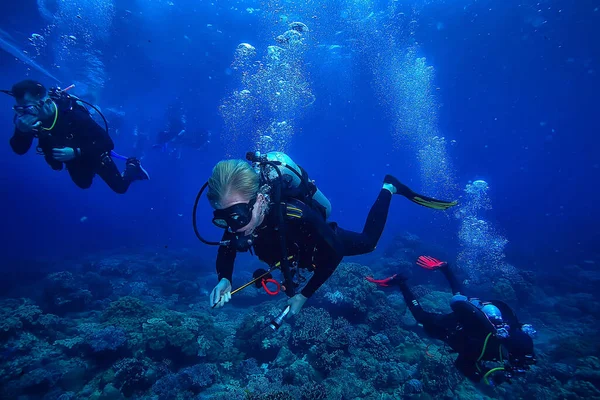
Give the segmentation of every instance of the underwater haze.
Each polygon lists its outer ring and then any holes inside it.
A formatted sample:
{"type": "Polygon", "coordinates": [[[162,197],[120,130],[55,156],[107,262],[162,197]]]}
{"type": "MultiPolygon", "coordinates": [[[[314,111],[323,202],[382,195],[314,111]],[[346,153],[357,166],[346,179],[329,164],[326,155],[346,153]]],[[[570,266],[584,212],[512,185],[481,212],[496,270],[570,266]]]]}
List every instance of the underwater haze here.
{"type": "MultiPolygon", "coordinates": [[[[0,90],[26,79],[40,81],[46,88],[75,86],[66,93],[87,101],[91,117],[104,129],[104,116],[117,153],[128,160],[112,157],[121,172],[135,156],[151,178],[133,182],[125,194],[117,194],[97,175],[88,189],[77,187],[65,169],[55,172],[35,150],[37,139],[26,155],[16,155],[9,143],[20,115],[14,112],[15,98],[0,93],[2,207],[4,214],[0,292],[0,399],[38,400],[95,399],[600,399],[600,206],[600,142],[598,117],[600,85],[600,1],[534,0],[22,0],[0,4],[0,90]],[[388,173],[422,195],[459,203],[446,210],[431,210],[394,195],[382,237],[373,253],[344,258],[331,277],[310,297],[298,315],[285,319],[279,331],[268,329],[269,322],[288,304],[284,292],[272,297],[258,283],[240,291],[222,308],[211,308],[209,297],[219,280],[215,271],[217,248],[198,241],[192,221],[195,197],[221,159],[246,159],[246,152],[284,152],[307,172],[332,205],[328,221],[359,233],[388,173]],[[505,301],[522,321],[534,325],[536,364],[496,386],[470,380],[455,366],[456,353],[416,322],[406,297],[364,279],[406,276],[425,310],[449,314],[452,295],[441,274],[418,268],[417,257],[426,255],[448,262],[470,296],[505,301]]],[[[219,241],[224,231],[213,224],[213,210],[203,193],[196,213],[198,233],[210,241],[219,241]]],[[[234,289],[253,279],[253,270],[269,267],[247,252],[238,257],[232,283],[234,289]]]]}

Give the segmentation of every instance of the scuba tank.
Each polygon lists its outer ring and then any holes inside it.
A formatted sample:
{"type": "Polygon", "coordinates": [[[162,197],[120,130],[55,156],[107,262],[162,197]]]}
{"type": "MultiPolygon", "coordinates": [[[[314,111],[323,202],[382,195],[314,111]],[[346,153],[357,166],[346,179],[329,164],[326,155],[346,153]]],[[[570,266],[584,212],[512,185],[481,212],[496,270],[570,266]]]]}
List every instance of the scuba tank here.
{"type": "MultiPolygon", "coordinates": [[[[331,204],[327,197],[316,186],[313,181],[308,178],[308,174],[285,153],[273,151],[262,155],[269,161],[274,161],[282,164],[277,167],[289,187],[283,189],[282,197],[291,197],[303,201],[307,201],[302,197],[307,196],[313,200],[306,205],[315,206],[324,214],[325,219],[328,219],[331,213],[331,204]]],[[[266,177],[270,182],[279,178],[276,171],[269,171],[266,177]]],[[[261,169],[260,165],[255,165],[255,170],[261,174],[261,169]]],[[[260,158],[260,153],[255,155],[260,158]]]]}

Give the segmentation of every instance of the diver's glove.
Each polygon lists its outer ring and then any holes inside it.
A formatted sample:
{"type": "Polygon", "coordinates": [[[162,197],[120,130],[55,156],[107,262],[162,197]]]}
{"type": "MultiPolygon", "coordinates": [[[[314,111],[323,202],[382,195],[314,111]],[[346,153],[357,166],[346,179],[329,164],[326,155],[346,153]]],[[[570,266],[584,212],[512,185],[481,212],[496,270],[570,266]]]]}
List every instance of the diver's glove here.
{"type": "Polygon", "coordinates": [[[396,178],[391,175],[386,175],[384,179],[384,184],[392,185],[395,189],[395,194],[401,195],[405,197],[411,201],[422,206],[434,209],[445,210],[458,204],[456,201],[450,202],[434,199],[433,198],[416,193],[410,189],[410,188],[403,184],[396,178]]]}
{"type": "Polygon", "coordinates": [[[289,313],[292,315],[297,315],[300,311],[303,306],[308,299],[308,298],[303,295],[299,293],[295,295],[288,300],[288,304],[291,308],[289,313]]]}
{"type": "Polygon", "coordinates": [[[24,134],[28,133],[32,133],[41,127],[42,123],[38,120],[37,116],[27,114],[16,118],[15,123],[16,129],[20,132],[24,134]]]}
{"type": "Polygon", "coordinates": [[[62,148],[53,148],[52,151],[52,155],[55,160],[62,162],[67,162],[73,160],[77,155],[77,150],[73,148],[69,147],[66,147],[62,148]]]}
{"type": "Polygon", "coordinates": [[[222,278],[216,286],[211,293],[210,297],[210,301],[211,307],[215,308],[219,308],[223,307],[225,303],[229,302],[231,298],[231,294],[232,286],[230,281],[226,278],[222,278]]]}

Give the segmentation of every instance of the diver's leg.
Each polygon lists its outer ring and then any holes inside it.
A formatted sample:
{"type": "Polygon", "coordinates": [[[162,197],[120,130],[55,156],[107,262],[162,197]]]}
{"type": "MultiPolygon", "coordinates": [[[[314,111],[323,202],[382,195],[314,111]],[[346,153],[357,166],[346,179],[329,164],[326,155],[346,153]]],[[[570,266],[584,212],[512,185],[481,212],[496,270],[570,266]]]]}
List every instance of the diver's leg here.
{"type": "Polygon", "coordinates": [[[438,339],[443,340],[447,339],[449,330],[456,328],[457,319],[454,313],[448,314],[443,314],[427,312],[423,309],[421,305],[407,283],[407,278],[401,274],[396,274],[391,277],[383,279],[375,279],[372,277],[365,277],[368,281],[376,284],[377,286],[390,288],[393,287],[398,287],[402,293],[406,304],[416,321],[423,326],[424,330],[431,336],[438,339]]]}
{"type": "Polygon", "coordinates": [[[141,166],[141,162],[135,158],[128,158],[126,161],[126,168],[122,175],[118,169],[111,156],[107,153],[102,155],[100,164],[96,171],[114,192],[121,194],[124,194],[128,189],[131,183],[131,182],[139,180],[149,180],[150,178],[146,170],[141,166]]]}
{"type": "Polygon", "coordinates": [[[450,285],[453,294],[456,295],[460,294],[464,294],[461,285],[454,274],[452,270],[450,269],[449,264],[447,264],[443,266],[438,269],[443,273],[450,285]]]}
{"type": "Polygon", "coordinates": [[[411,312],[418,323],[426,325],[426,323],[431,322],[432,313],[427,312],[424,310],[414,294],[406,282],[403,280],[398,283],[398,286],[405,300],[405,302],[411,312]]]}
{"type": "Polygon", "coordinates": [[[76,160],[71,162],[67,165],[67,169],[72,180],[79,188],[85,189],[89,188],[92,184],[93,178],[95,174],[93,170],[84,164],[76,160]]]}
{"type": "Polygon", "coordinates": [[[461,295],[461,286],[450,268],[449,263],[436,259],[430,256],[419,256],[416,263],[419,266],[427,270],[433,271],[440,269],[445,276],[451,287],[452,293],[455,295],[461,295]]]}
{"type": "Polygon", "coordinates": [[[383,232],[387,218],[390,204],[393,194],[399,194],[406,197],[410,200],[426,207],[437,209],[446,209],[457,204],[454,202],[446,202],[437,200],[417,194],[397,179],[390,175],[386,175],[382,189],[370,210],[362,232],[358,233],[344,230],[340,228],[337,229],[340,238],[344,246],[344,256],[350,256],[364,254],[371,252],[374,250],[383,232]]]}
{"type": "Polygon", "coordinates": [[[360,233],[348,231],[340,228],[336,229],[338,236],[343,244],[344,256],[351,256],[369,253],[374,250],[383,232],[387,218],[392,195],[390,190],[382,189],[370,210],[362,232],[360,233]]]}
{"type": "Polygon", "coordinates": [[[448,329],[452,324],[453,317],[452,314],[443,314],[428,312],[424,310],[405,280],[399,280],[398,285],[402,293],[408,307],[416,321],[423,326],[424,330],[432,337],[442,340],[447,336],[448,329]]]}
{"type": "Polygon", "coordinates": [[[126,193],[132,181],[129,179],[125,179],[121,173],[119,172],[118,168],[111,157],[107,155],[104,155],[97,169],[97,173],[106,183],[113,191],[119,194],[123,194],[126,193]]]}
{"type": "Polygon", "coordinates": [[[129,189],[129,185],[135,180],[128,176],[129,160],[127,160],[127,164],[124,174],[120,173],[118,168],[111,156],[107,154],[103,154],[100,162],[96,170],[97,173],[115,193],[123,194],[129,189]]]}

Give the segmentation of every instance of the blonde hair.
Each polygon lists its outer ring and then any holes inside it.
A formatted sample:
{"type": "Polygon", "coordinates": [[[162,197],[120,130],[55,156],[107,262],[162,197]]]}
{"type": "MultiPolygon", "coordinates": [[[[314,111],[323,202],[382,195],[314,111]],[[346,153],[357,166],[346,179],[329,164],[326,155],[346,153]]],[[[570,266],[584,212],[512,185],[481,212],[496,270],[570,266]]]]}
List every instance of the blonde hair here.
{"type": "Polygon", "coordinates": [[[234,160],[224,160],[217,163],[213,169],[211,176],[208,181],[208,188],[207,197],[213,208],[221,208],[221,203],[226,196],[232,193],[236,193],[248,201],[256,197],[258,193],[260,184],[259,180],[259,176],[245,160],[236,159],[234,160]]]}

